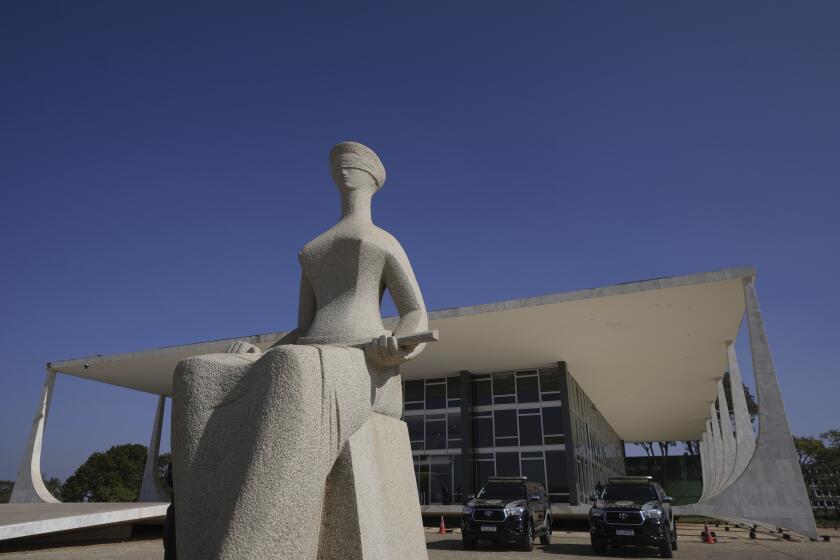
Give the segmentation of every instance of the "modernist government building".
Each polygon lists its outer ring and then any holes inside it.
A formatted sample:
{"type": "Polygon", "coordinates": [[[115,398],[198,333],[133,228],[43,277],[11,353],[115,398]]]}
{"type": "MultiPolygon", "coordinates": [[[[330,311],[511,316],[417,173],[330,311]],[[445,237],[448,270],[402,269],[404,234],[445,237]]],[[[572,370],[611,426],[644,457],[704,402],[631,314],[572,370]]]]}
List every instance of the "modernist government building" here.
{"type": "MultiPolygon", "coordinates": [[[[408,427],[422,509],[428,513],[458,512],[459,504],[491,475],[522,475],[545,484],[555,516],[585,514],[596,484],[625,472],[625,442],[700,440],[704,491],[696,504],[678,507],[678,511],[790,529],[817,538],[813,515],[798,464],[758,302],[755,269],[748,267],[675,277],[430,312],[430,328],[439,330],[441,340],[402,368],[405,421],[408,427]],[[753,430],[742,392],[732,391],[732,402],[727,402],[721,378],[729,371],[733,388],[741,385],[741,378],[734,343],[742,327],[748,331],[759,412],[757,437],[753,430]]],[[[164,508],[153,477],[165,403],[172,390],[172,373],[177,362],[188,356],[220,352],[233,340],[245,340],[266,349],[283,334],[279,332],[128,353],[51,362],[11,501],[43,504],[60,509],[40,478],[40,452],[55,375],[71,375],[159,396],[152,428],[150,453],[139,504],[127,506],[122,518],[159,516],[164,508]]],[[[10,532],[0,525],[0,539],[37,533],[10,532]]]]}

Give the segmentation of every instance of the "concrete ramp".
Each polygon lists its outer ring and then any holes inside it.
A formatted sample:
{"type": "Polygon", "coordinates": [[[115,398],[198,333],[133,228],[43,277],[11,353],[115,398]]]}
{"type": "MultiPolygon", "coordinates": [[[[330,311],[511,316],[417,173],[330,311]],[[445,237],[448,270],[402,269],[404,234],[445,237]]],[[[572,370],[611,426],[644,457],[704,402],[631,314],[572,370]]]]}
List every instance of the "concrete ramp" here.
{"type": "Polygon", "coordinates": [[[41,536],[50,536],[70,532],[138,522],[163,521],[169,504],[165,503],[38,503],[0,504],[0,543],[14,539],[41,536]]]}

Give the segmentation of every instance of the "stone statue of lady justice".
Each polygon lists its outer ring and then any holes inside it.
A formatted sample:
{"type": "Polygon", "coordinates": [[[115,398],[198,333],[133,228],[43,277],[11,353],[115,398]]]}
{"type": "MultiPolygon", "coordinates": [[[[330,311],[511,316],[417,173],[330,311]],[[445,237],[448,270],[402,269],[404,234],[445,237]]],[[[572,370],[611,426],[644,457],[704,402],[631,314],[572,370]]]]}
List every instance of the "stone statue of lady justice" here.
{"type": "Polygon", "coordinates": [[[399,364],[417,356],[436,335],[427,332],[426,308],[410,264],[398,240],[371,222],[371,199],[385,182],[385,169],[374,151],[356,142],[342,142],[329,153],[332,175],[341,195],[341,221],[305,246],[299,255],[301,274],[298,326],[264,353],[246,342],[233,342],[224,353],[189,358],[177,364],[173,385],[173,463],[179,503],[177,508],[178,556],[184,559],[298,558],[303,559],[427,559],[407,429],[400,419],[402,404],[399,364]],[[384,328],[379,305],[387,288],[401,317],[393,333],[384,328]]]}

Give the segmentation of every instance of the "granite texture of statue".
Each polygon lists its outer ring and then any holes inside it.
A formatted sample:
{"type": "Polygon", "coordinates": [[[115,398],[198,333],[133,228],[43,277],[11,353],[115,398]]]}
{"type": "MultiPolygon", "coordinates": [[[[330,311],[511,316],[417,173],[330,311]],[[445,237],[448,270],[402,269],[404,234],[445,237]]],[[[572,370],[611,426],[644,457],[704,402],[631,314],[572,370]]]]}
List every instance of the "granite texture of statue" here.
{"type": "Polygon", "coordinates": [[[427,559],[408,433],[401,417],[402,399],[399,364],[420,354],[425,344],[408,344],[427,329],[427,312],[411,265],[398,241],[371,221],[371,199],[385,181],[385,170],[375,152],[355,141],[336,144],[330,154],[331,173],[341,195],[342,217],[337,224],[307,244],[299,254],[301,274],[298,326],[265,352],[246,342],[232,343],[225,353],[191,357],[179,363],[174,373],[172,423],[174,480],[178,493],[178,557],[182,559],[427,559]],[[385,288],[389,291],[401,318],[393,333],[384,328],[379,307],[385,288]]]}

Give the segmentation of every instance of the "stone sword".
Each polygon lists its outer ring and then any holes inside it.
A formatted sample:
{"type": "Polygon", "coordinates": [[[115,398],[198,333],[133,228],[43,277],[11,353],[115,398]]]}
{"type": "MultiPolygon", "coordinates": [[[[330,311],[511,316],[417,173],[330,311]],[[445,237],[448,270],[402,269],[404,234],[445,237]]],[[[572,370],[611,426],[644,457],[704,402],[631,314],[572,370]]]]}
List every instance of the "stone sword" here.
{"type": "MultiPolygon", "coordinates": [[[[415,346],[422,343],[438,342],[439,338],[439,332],[437,329],[429,331],[425,331],[396,338],[398,347],[402,347],[415,346]]],[[[366,340],[342,344],[337,344],[337,346],[353,347],[358,348],[363,348],[368,344],[376,340],[377,339],[370,339],[366,340]]]]}

